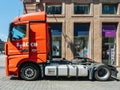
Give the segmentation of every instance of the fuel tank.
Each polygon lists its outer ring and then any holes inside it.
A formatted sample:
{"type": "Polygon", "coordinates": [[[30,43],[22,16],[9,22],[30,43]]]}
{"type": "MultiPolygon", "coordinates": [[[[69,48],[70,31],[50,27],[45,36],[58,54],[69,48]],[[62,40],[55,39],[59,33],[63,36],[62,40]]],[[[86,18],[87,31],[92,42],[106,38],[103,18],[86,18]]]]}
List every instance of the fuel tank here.
{"type": "Polygon", "coordinates": [[[88,76],[88,70],[87,66],[83,65],[55,65],[51,66],[46,66],[45,69],[45,75],[48,76],[69,76],[67,77],[76,76],[84,76],[82,77],[88,76]]]}

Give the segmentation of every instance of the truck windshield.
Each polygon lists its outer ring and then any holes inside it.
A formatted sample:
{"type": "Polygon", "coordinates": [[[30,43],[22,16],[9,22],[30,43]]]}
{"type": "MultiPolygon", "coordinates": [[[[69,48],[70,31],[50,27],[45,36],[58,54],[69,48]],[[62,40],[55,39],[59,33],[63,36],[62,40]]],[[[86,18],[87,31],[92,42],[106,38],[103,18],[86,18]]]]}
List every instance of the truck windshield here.
{"type": "Polygon", "coordinates": [[[26,25],[24,24],[20,25],[12,25],[10,29],[10,33],[9,37],[10,35],[10,40],[13,41],[21,39],[25,37],[26,35],[26,25]]]}

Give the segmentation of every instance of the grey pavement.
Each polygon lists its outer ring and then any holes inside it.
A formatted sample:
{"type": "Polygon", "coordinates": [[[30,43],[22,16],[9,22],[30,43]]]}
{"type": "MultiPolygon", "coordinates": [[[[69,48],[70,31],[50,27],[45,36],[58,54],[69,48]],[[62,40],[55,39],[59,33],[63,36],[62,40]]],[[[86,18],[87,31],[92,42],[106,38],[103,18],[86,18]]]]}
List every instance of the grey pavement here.
{"type": "MultiPolygon", "coordinates": [[[[107,81],[103,82],[97,81],[91,81],[82,79],[76,80],[67,80],[69,79],[65,80],[67,79],[63,80],[59,79],[60,80],[54,79],[49,79],[51,80],[47,79],[45,80],[29,81],[19,80],[16,78],[10,77],[6,77],[5,74],[5,57],[4,55],[0,55],[0,90],[120,90],[120,81],[107,81]]],[[[120,77],[119,78],[120,74],[120,72],[118,77],[119,79],[120,77]]],[[[117,69],[120,71],[120,68],[117,69]]]]}
{"type": "Polygon", "coordinates": [[[117,79],[119,79],[120,81],[120,67],[118,67],[117,70],[118,70],[117,79]]]}

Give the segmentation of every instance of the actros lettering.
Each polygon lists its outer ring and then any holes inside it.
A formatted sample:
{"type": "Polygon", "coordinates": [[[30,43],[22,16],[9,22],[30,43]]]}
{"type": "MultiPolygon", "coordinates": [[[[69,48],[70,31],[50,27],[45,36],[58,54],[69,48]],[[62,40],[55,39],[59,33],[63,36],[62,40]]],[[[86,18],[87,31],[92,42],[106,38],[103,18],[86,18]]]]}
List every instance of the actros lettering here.
{"type": "Polygon", "coordinates": [[[39,45],[35,42],[31,42],[29,45],[29,42],[25,42],[21,43],[17,42],[16,45],[16,46],[21,48],[24,47],[28,47],[30,45],[32,47],[37,47],[39,45]]]}

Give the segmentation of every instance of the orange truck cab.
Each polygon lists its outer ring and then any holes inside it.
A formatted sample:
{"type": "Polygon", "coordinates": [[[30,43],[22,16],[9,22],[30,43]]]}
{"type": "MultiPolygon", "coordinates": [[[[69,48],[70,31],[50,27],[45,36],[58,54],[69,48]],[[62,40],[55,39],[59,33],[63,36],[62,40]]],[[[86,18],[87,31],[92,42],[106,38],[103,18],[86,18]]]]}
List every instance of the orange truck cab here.
{"type": "Polygon", "coordinates": [[[14,19],[10,25],[9,37],[7,42],[6,45],[6,49],[7,47],[6,51],[5,49],[7,57],[6,64],[6,71],[7,75],[11,75],[11,74],[19,76],[18,75],[18,67],[22,66],[20,65],[27,62],[38,63],[45,63],[47,59],[47,56],[49,52],[49,37],[48,33],[49,31],[47,30],[48,28],[46,21],[46,15],[43,11],[43,13],[38,12],[38,13],[29,14],[27,15],[23,15],[14,19]]]}
{"type": "Polygon", "coordinates": [[[35,80],[39,78],[40,77],[42,78],[46,76],[54,76],[59,77],[57,76],[78,77],[89,77],[90,80],[94,79],[94,78],[98,80],[103,80],[101,81],[107,80],[114,76],[115,78],[117,75],[117,71],[115,67],[114,66],[106,65],[102,63],[99,63],[91,61],[89,58],[85,58],[79,57],[78,58],[71,61],[65,60],[48,60],[49,55],[51,58],[51,36],[50,31],[48,27],[48,25],[46,21],[46,13],[44,12],[35,12],[37,13],[33,13],[20,16],[14,19],[13,20],[10,25],[9,32],[8,40],[5,45],[6,62],[6,74],[7,76],[12,75],[14,75],[21,78],[25,80],[35,80]]]}

